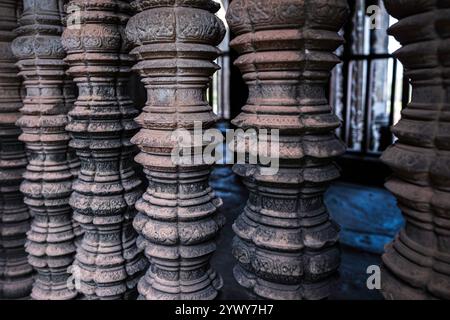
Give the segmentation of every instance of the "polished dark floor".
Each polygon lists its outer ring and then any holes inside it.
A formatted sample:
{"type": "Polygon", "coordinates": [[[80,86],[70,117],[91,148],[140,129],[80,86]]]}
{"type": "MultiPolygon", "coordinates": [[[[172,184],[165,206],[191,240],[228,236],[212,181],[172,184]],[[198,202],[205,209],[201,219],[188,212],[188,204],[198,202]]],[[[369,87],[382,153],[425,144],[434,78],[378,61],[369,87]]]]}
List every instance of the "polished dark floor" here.
{"type": "MultiPolygon", "coordinates": [[[[224,204],[221,209],[227,219],[227,223],[221,233],[218,243],[218,248],[212,262],[213,265],[222,276],[224,281],[224,287],[219,297],[222,300],[254,300],[258,298],[237,284],[232,273],[232,268],[234,264],[234,260],[231,254],[231,247],[232,239],[234,235],[231,227],[233,222],[240,213],[244,206],[247,198],[247,192],[244,186],[240,183],[239,178],[234,175],[229,167],[217,167],[214,171],[211,177],[211,183],[216,192],[223,200],[224,204]]],[[[347,246],[342,246],[342,263],[340,269],[340,279],[330,299],[337,300],[367,300],[382,299],[381,294],[376,290],[369,290],[365,284],[369,275],[366,272],[368,266],[381,264],[379,255],[363,251],[347,246]]]]}

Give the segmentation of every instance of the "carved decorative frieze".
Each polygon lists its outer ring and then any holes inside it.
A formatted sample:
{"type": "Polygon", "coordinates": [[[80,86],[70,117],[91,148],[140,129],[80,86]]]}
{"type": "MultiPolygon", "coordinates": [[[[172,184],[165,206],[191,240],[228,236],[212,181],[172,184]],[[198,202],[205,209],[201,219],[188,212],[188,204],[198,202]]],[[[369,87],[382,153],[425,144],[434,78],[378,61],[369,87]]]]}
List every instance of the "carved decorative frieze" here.
{"type": "MultiPolygon", "coordinates": [[[[346,151],[343,143],[335,136],[334,131],[340,124],[329,105],[326,93],[330,72],[339,60],[333,53],[343,41],[338,33],[348,14],[347,2],[343,0],[234,0],[230,5],[227,15],[227,20],[236,37],[230,44],[241,54],[235,63],[240,69],[249,87],[249,98],[241,113],[232,123],[243,129],[268,130],[279,130],[279,141],[259,139],[258,146],[269,144],[279,144],[279,171],[275,174],[262,173],[266,166],[262,164],[236,164],[233,170],[242,177],[250,193],[246,207],[233,226],[236,235],[233,245],[233,254],[238,262],[234,269],[235,278],[243,286],[251,289],[261,297],[273,299],[320,299],[328,297],[340,263],[340,252],[337,245],[339,228],[330,218],[323,201],[323,195],[330,181],[339,177],[339,172],[332,159],[346,151]]],[[[258,156],[258,150],[251,148],[248,155],[258,156]]]]}
{"type": "Polygon", "coordinates": [[[140,299],[214,299],[222,285],[222,279],[210,266],[210,259],[216,248],[215,238],[225,219],[216,210],[222,204],[209,185],[208,180],[211,168],[200,156],[205,143],[200,135],[214,124],[216,118],[206,100],[206,91],[210,78],[219,67],[212,61],[221,54],[216,47],[224,37],[225,29],[223,23],[215,15],[219,8],[218,4],[210,0],[136,0],[132,5],[140,12],[129,20],[126,31],[128,37],[137,47],[131,52],[140,60],[133,68],[139,72],[148,92],[148,99],[143,112],[137,119],[142,128],[131,141],[139,146],[141,152],[136,159],[144,168],[150,186],[136,205],[138,212],[133,225],[139,234],[138,243],[152,265],[138,284],[140,299]],[[189,160],[187,154],[192,151],[193,162],[176,161],[171,154],[179,146],[173,135],[175,129],[184,129],[182,138],[193,138],[188,144],[182,158],[189,160]],[[204,129],[199,133],[193,134],[196,123],[204,129]]]}
{"type": "Polygon", "coordinates": [[[18,71],[15,65],[16,61],[11,49],[11,43],[15,36],[14,30],[17,26],[17,17],[19,2],[15,0],[5,0],[0,3],[0,11],[2,15],[0,22],[0,299],[23,298],[30,294],[33,281],[32,275],[33,271],[32,267],[28,264],[27,257],[24,247],[26,239],[26,233],[30,226],[30,217],[28,209],[23,201],[23,197],[19,189],[27,162],[24,146],[18,139],[21,131],[15,124],[20,115],[19,110],[22,106],[21,93],[21,81],[17,75],[18,71]]]}
{"type": "Polygon", "coordinates": [[[395,173],[385,186],[397,197],[399,206],[405,217],[405,225],[396,238],[387,248],[383,256],[382,289],[385,297],[389,299],[450,299],[450,99],[449,89],[450,79],[450,3],[446,1],[424,0],[384,0],[389,13],[400,21],[388,30],[404,46],[394,54],[403,64],[412,86],[412,101],[402,113],[402,118],[393,129],[393,133],[398,137],[398,141],[384,152],[382,159],[395,173]]]}
{"type": "Polygon", "coordinates": [[[124,29],[129,17],[130,6],[128,2],[117,0],[73,0],[68,3],[68,25],[63,35],[63,45],[68,54],[65,60],[70,66],[67,73],[72,76],[79,89],[79,95],[72,110],[69,114],[71,119],[67,128],[73,139],[70,144],[76,150],[81,163],[81,170],[72,195],[70,203],[74,210],[74,219],[81,224],[85,234],[77,251],[75,266],[79,268],[80,290],[88,299],[128,299],[135,296],[137,283],[147,267],[147,261],[136,245],[136,233],[131,223],[135,215],[135,202],[142,194],[141,182],[133,169],[133,158],[138,148],[130,143],[130,139],[137,131],[138,127],[133,119],[138,113],[126,91],[126,87],[133,63],[128,53],[130,47],[124,36],[124,29]]]}
{"type": "Polygon", "coordinates": [[[20,188],[33,218],[25,250],[29,253],[28,262],[38,271],[31,295],[32,299],[58,300],[75,298],[77,294],[76,290],[71,290],[67,285],[71,275],[69,270],[75,256],[77,230],[72,223],[72,211],[68,201],[72,190],[72,182],[77,173],[79,164],[68,145],[70,138],[65,130],[68,120],[67,114],[74,100],[73,84],[67,80],[65,74],[66,65],[63,61],[65,54],[61,44],[60,36],[63,30],[62,23],[63,14],[62,1],[56,0],[23,0],[24,11],[19,21],[18,37],[14,41],[12,46],[14,54],[19,60],[18,64],[26,91],[20,118],[16,123],[23,129],[19,139],[25,143],[29,162],[20,188]]]}

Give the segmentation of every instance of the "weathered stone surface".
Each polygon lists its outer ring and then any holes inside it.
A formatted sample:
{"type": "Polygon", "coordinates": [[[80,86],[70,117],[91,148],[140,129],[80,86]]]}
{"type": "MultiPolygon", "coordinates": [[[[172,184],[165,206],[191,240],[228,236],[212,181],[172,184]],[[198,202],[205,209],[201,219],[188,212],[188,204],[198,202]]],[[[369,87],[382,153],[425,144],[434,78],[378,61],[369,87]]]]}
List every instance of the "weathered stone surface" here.
{"type": "Polygon", "coordinates": [[[139,234],[138,243],[151,263],[151,267],[138,284],[140,299],[214,299],[222,285],[222,279],[210,266],[210,258],[216,249],[215,238],[225,219],[216,211],[222,201],[216,197],[208,182],[211,167],[199,159],[203,144],[201,136],[199,142],[193,141],[188,148],[199,162],[192,164],[179,164],[171,158],[172,149],[177,148],[177,142],[170,139],[173,131],[178,128],[184,128],[189,136],[193,135],[194,125],[197,121],[206,129],[212,126],[216,119],[205,98],[209,79],[219,66],[212,62],[220,53],[216,47],[221,41],[225,32],[223,24],[214,14],[219,8],[218,4],[210,0],[139,0],[132,3],[140,11],[129,20],[126,31],[128,37],[137,47],[131,52],[140,60],[133,69],[138,70],[147,89],[148,100],[143,112],[137,119],[142,128],[132,140],[142,150],[135,160],[144,166],[150,186],[136,205],[139,212],[134,221],[134,226],[139,234]]]}
{"type": "Polygon", "coordinates": [[[23,144],[18,139],[21,130],[14,124],[20,116],[19,109],[23,106],[20,94],[21,88],[21,81],[17,75],[18,71],[15,65],[16,60],[11,50],[11,43],[15,36],[13,31],[17,26],[17,14],[20,3],[15,0],[3,0],[0,4],[0,11],[2,15],[0,22],[0,299],[22,298],[29,295],[33,281],[32,275],[33,269],[28,263],[24,246],[26,239],[26,233],[30,226],[30,217],[28,209],[23,201],[23,197],[19,190],[23,172],[25,171],[27,160],[23,144]]]}
{"type": "MultiPolygon", "coordinates": [[[[322,299],[328,296],[340,262],[340,253],[337,245],[339,228],[330,218],[323,201],[323,195],[330,181],[339,177],[339,171],[331,160],[344,152],[345,148],[333,132],[339,125],[339,120],[332,112],[327,99],[326,90],[331,70],[340,61],[332,52],[343,42],[338,33],[348,14],[347,2],[343,0],[236,0],[231,3],[227,15],[227,20],[236,37],[230,44],[241,54],[235,63],[241,70],[249,88],[249,98],[241,113],[232,123],[243,129],[280,129],[279,149],[280,167],[276,175],[262,175],[263,164],[234,165],[234,171],[242,177],[250,193],[249,199],[243,212],[233,225],[236,235],[233,246],[233,254],[238,262],[234,270],[235,277],[242,286],[250,288],[261,297],[273,299],[322,299]]],[[[255,156],[259,151],[249,150],[255,156]]]]}
{"type": "Polygon", "coordinates": [[[65,130],[68,120],[67,113],[74,100],[74,87],[66,78],[65,71],[66,67],[63,61],[65,54],[61,44],[60,36],[62,32],[63,1],[53,0],[42,1],[38,0],[23,0],[24,10],[19,22],[18,36],[14,41],[12,46],[14,54],[19,60],[18,64],[26,91],[20,118],[16,123],[23,129],[19,139],[25,143],[29,161],[20,189],[24,195],[32,217],[32,224],[27,236],[26,250],[29,254],[28,261],[38,271],[31,295],[32,299],[70,299],[76,297],[77,292],[68,288],[67,283],[70,276],[69,269],[73,261],[76,247],[75,242],[78,230],[72,223],[72,211],[69,205],[69,198],[72,191],[72,182],[77,173],[79,164],[68,146],[70,137],[65,130]]]}
{"type": "Polygon", "coordinates": [[[77,251],[75,266],[79,268],[80,290],[88,299],[126,299],[135,297],[137,282],[147,268],[147,261],[136,245],[136,233],[131,223],[135,215],[135,202],[142,194],[141,182],[133,169],[133,157],[138,149],[130,143],[130,139],[137,131],[138,127],[133,119],[138,113],[126,91],[126,87],[133,62],[128,53],[130,47],[124,37],[124,29],[129,17],[130,6],[128,2],[116,0],[73,0],[68,3],[68,25],[63,35],[63,45],[68,54],[65,60],[70,66],[67,73],[74,78],[79,90],[79,95],[70,114],[70,122],[66,129],[70,132],[73,139],[69,144],[76,150],[81,163],[81,168],[70,202],[74,212],[74,219],[81,224],[85,234],[77,251]]]}
{"type": "Polygon", "coordinates": [[[393,129],[393,133],[398,137],[398,141],[383,153],[382,159],[395,173],[385,186],[396,196],[406,221],[406,225],[397,236],[393,243],[387,246],[383,259],[382,288],[384,296],[389,299],[450,299],[450,110],[449,80],[450,76],[450,2],[431,0],[384,0],[389,13],[400,21],[388,30],[403,46],[395,54],[403,64],[412,86],[412,101],[402,113],[402,119],[393,129]]]}

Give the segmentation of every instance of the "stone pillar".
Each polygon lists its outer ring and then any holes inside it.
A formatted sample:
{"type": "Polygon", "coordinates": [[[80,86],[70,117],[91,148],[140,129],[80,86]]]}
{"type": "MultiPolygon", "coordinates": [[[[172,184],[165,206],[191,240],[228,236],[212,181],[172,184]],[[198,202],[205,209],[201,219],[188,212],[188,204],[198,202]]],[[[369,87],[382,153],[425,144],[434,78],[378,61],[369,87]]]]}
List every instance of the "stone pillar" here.
{"type": "Polygon", "coordinates": [[[135,160],[143,166],[149,182],[149,187],[137,204],[138,213],[134,221],[134,227],[139,232],[138,244],[144,251],[152,266],[138,284],[140,299],[214,299],[222,285],[221,277],[210,267],[210,259],[216,248],[215,237],[225,221],[217,211],[222,201],[216,197],[208,182],[211,166],[202,161],[202,132],[213,125],[216,119],[206,100],[206,90],[210,78],[219,67],[212,62],[220,53],[216,47],[224,37],[225,29],[222,22],[213,14],[219,10],[218,4],[210,0],[193,1],[189,0],[137,0],[133,4],[139,13],[132,17],[128,23],[126,31],[128,38],[137,46],[132,52],[139,60],[134,69],[139,71],[148,93],[148,99],[143,112],[137,119],[142,128],[131,141],[139,146],[141,152],[135,160]],[[174,134],[177,127],[187,146],[183,158],[185,162],[172,158],[171,153],[179,147],[174,134]],[[194,134],[194,125],[201,126],[194,134]],[[192,151],[192,158],[187,154],[192,151]],[[191,158],[197,160],[190,163],[191,158]]]}
{"type": "Polygon", "coordinates": [[[84,235],[77,252],[75,265],[78,269],[81,285],[79,289],[88,299],[127,299],[135,297],[137,283],[147,267],[147,261],[136,245],[136,233],[131,223],[135,215],[135,202],[142,194],[141,182],[133,169],[133,158],[137,149],[129,140],[137,131],[138,127],[133,119],[138,113],[126,91],[127,82],[133,62],[128,53],[129,46],[124,37],[124,29],[129,17],[130,6],[128,2],[117,0],[73,0],[68,3],[67,27],[63,35],[63,45],[68,54],[65,60],[69,65],[68,74],[72,76],[78,87],[79,94],[73,109],[69,114],[70,122],[66,128],[73,138],[70,144],[76,151],[81,163],[81,169],[78,179],[74,185],[70,203],[74,211],[74,218],[83,227],[84,235]]]}
{"type": "MultiPolygon", "coordinates": [[[[333,52],[342,42],[342,38],[338,33],[348,14],[347,2],[343,0],[233,0],[226,17],[232,31],[236,36],[230,45],[241,54],[235,63],[240,69],[249,87],[249,98],[241,113],[232,123],[245,130],[253,129],[260,133],[262,129],[279,130],[279,141],[258,137],[259,148],[271,143],[279,148],[279,171],[275,174],[270,174],[262,163],[254,164],[236,164],[233,170],[241,176],[250,193],[246,207],[233,226],[236,235],[233,245],[233,254],[238,262],[234,269],[235,278],[243,286],[252,290],[261,297],[272,299],[320,299],[328,297],[340,263],[340,252],[337,244],[339,228],[330,218],[323,201],[323,195],[330,181],[339,177],[339,171],[331,160],[344,152],[345,148],[334,132],[340,123],[328,104],[327,89],[330,72],[339,61],[333,52]]],[[[257,156],[259,151],[251,149],[248,155],[257,156]]]]}
{"type": "Polygon", "coordinates": [[[23,144],[18,140],[20,129],[15,124],[20,115],[19,110],[22,105],[21,96],[21,81],[17,75],[18,71],[15,65],[16,60],[11,50],[11,43],[15,36],[13,31],[17,26],[17,17],[19,2],[15,0],[5,0],[0,3],[0,11],[3,17],[0,21],[0,299],[21,298],[29,295],[33,281],[32,274],[33,270],[27,261],[27,255],[24,248],[27,232],[30,226],[30,217],[28,209],[23,201],[23,197],[19,190],[23,172],[25,171],[27,160],[23,144]]]}
{"type": "Polygon", "coordinates": [[[67,285],[70,275],[70,267],[74,259],[76,231],[72,222],[72,211],[69,205],[69,198],[72,191],[72,182],[77,173],[79,164],[68,147],[69,136],[65,129],[68,121],[67,113],[74,100],[73,86],[66,80],[65,73],[66,66],[63,60],[65,54],[61,44],[60,36],[62,32],[62,1],[54,0],[23,0],[24,11],[21,18],[17,37],[13,43],[13,52],[18,59],[19,75],[23,77],[26,93],[21,110],[22,115],[17,123],[22,129],[20,140],[26,144],[29,162],[20,188],[25,197],[24,201],[28,206],[33,219],[25,250],[29,253],[28,262],[38,271],[31,295],[32,299],[71,299],[77,295],[76,291],[70,289],[67,285]]]}
{"type": "Polygon", "coordinates": [[[405,225],[393,242],[387,246],[383,256],[382,291],[387,299],[450,299],[450,93],[449,88],[450,80],[450,5],[449,1],[421,0],[384,0],[389,13],[400,21],[388,30],[404,46],[394,54],[403,64],[412,86],[412,101],[403,111],[401,121],[393,128],[393,132],[398,138],[397,142],[386,150],[382,157],[383,162],[390,166],[394,173],[385,186],[397,197],[398,204],[405,218],[405,225]]]}

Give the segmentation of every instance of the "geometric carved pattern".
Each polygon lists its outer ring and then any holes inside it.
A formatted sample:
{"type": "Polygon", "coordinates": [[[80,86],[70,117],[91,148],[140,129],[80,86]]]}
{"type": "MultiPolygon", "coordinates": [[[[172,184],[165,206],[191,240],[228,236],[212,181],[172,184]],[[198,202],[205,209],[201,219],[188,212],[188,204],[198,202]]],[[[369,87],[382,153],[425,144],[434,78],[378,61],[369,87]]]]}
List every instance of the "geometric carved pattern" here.
{"type": "Polygon", "coordinates": [[[388,245],[383,256],[382,289],[386,299],[450,299],[450,99],[449,87],[450,69],[450,7],[448,1],[414,0],[384,0],[389,13],[400,21],[388,30],[404,46],[394,54],[403,64],[412,86],[412,100],[402,114],[402,118],[394,128],[393,133],[398,137],[398,141],[384,152],[382,159],[394,172],[393,177],[386,183],[386,187],[395,195],[405,218],[405,225],[392,244],[388,245]]]}
{"type": "Polygon", "coordinates": [[[18,59],[19,75],[23,77],[26,93],[21,110],[22,115],[17,123],[22,129],[20,140],[25,143],[29,162],[20,188],[33,218],[25,250],[29,253],[28,262],[38,271],[31,295],[33,299],[45,300],[70,299],[76,297],[77,292],[68,288],[67,283],[70,276],[69,269],[73,261],[76,248],[75,243],[77,232],[72,221],[72,211],[69,204],[69,198],[72,191],[72,183],[77,174],[79,165],[68,145],[70,137],[65,130],[68,121],[67,114],[74,100],[73,84],[67,80],[65,74],[66,67],[63,61],[65,54],[61,44],[60,36],[63,30],[61,1],[55,0],[40,1],[32,0],[23,0],[24,10],[19,22],[18,36],[13,43],[13,52],[18,59]]]}
{"type": "Polygon", "coordinates": [[[137,282],[147,268],[147,261],[136,245],[136,233],[131,223],[135,215],[135,202],[142,194],[141,182],[134,170],[133,158],[138,148],[130,143],[130,139],[137,131],[138,127],[133,119],[138,113],[128,95],[126,88],[133,62],[128,53],[130,47],[124,37],[124,29],[129,17],[130,6],[127,2],[118,0],[73,0],[68,3],[68,11],[73,13],[68,16],[68,25],[63,35],[63,45],[68,54],[65,60],[69,65],[68,74],[74,78],[79,90],[79,96],[69,114],[71,119],[67,129],[73,138],[70,144],[76,151],[81,163],[81,168],[70,202],[74,212],[74,219],[82,226],[84,233],[81,243],[77,250],[75,265],[78,269],[80,284],[79,291],[83,293],[87,299],[129,299],[135,297],[137,282]]]}
{"type": "MultiPolygon", "coordinates": [[[[222,202],[215,195],[208,183],[211,166],[201,161],[197,164],[176,163],[170,155],[178,143],[170,138],[175,129],[182,128],[191,137],[196,122],[201,123],[203,131],[209,128],[217,121],[206,99],[206,90],[211,77],[219,67],[212,61],[221,53],[216,47],[224,37],[225,31],[224,25],[215,15],[221,6],[210,0],[139,0],[132,3],[139,12],[128,21],[126,32],[128,37],[137,47],[131,52],[140,60],[134,67],[140,74],[147,89],[148,99],[143,112],[137,119],[142,128],[131,141],[139,146],[141,152],[136,159],[144,168],[150,186],[136,205],[138,212],[133,224],[139,234],[138,243],[151,263],[151,267],[138,285],[140,299],[214,299],[222,285],[222,279],[210,266],[210,259],[216,248],[215,238],[225,219],[216,211],[222,202]]],[[[189,148],[197,160],[203,144],[192,141],[189,148]]]]}
{"type": "MultiPolygon", "coordinates": [[[[264,175],[262,164],[236,164],[233,170],[241,176],[250,193],[246,207],[233,226],[236,235],[233,245],[233,254],[238,262],[234,269],[235,278],[243,286],[251,289],[261,297],[272,299],[320,299],[328,297],[340,263],[340,252],[337,244],[339,228],[330,218],[323,201],[323,196],[330,181],[339,177],[339,172],[332,159],[346,151],[343,143],[335,136],[334,131],[340,124],[329,105],[326,95],[330,72],[340,60],[332,53],[342,42],[342,38],[338,33],[348,14],[347,2],[343,0],[271,0],[267,1],[247,0],[236,0],[231,3],[227,15],[227,20],[236,37],[230,44],[241,54],[235,63],[240,69],[249,88],[249,98],[240,115],[232,122],[242,129],[279,129],[279,171],[274,175],[264,175]]],[[[260,140],[260,144],[270,143],[260,140]]]]}
{"type": "Polygon", "coordinates": [[[2,18],[0,22],[0,299],[7,299],[22,298],[29,295],[33,281],[32,275],[33,269],[28,263],[24,246],[26,239],[26,233],[30,226],[30,217],[28,209],[23,200],[23,196],[19,190],[27,160],[23,144],[17,140],[21,131],[15,124],[20,115],[19,110],[22,105],[21,96],[21,82],[17,75],[18,71],[15,65],[16,60],[11,50],[11,43],[15,36],[13,31],[17,26],[17,13],[19,3],[15,0],[3,0],[0,4],[0,12],[2,12],[2,18]]]}

